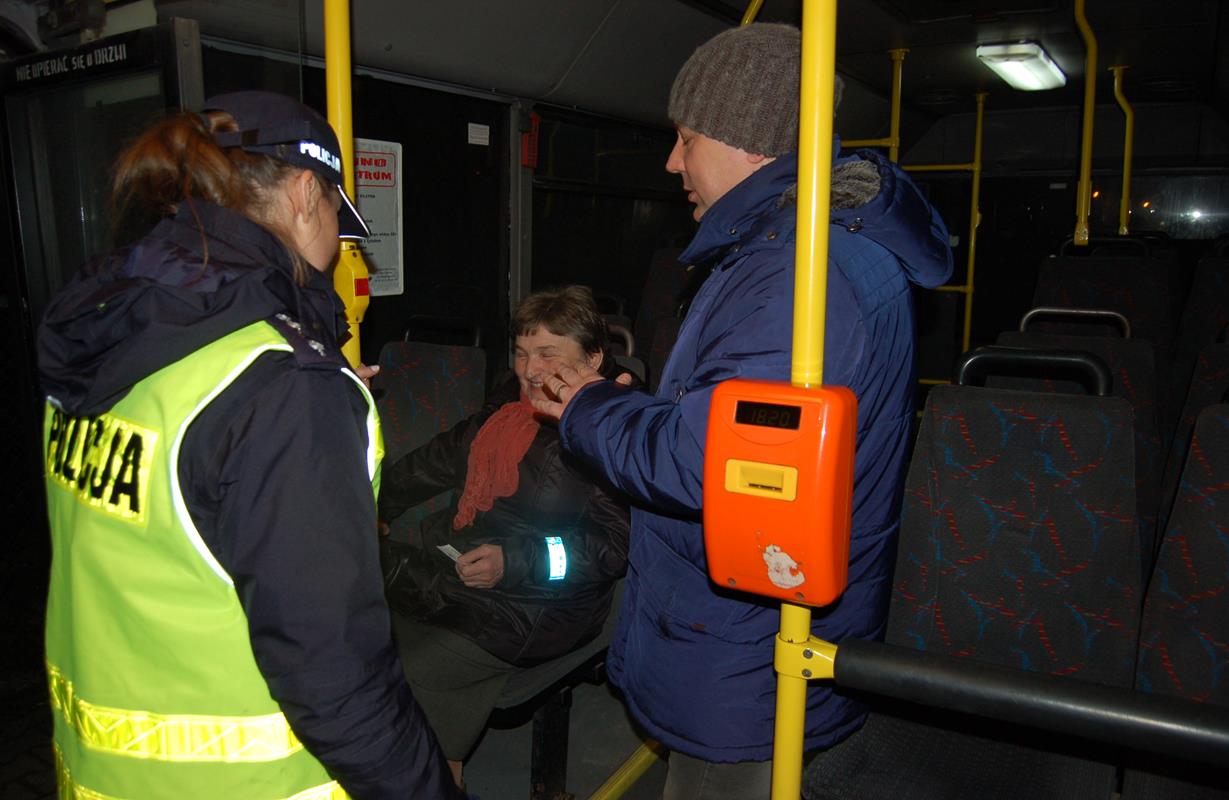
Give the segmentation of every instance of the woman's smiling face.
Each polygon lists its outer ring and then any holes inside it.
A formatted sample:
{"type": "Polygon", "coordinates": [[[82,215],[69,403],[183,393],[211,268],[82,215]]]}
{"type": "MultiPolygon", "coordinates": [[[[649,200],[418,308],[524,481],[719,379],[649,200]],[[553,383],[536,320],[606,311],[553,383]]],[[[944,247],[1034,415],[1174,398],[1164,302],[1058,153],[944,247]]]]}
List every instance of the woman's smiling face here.
{"type": "Polygon", "coordinates": [[[596,370],[601,362],[601,353],[586,355],[576,340],[550,332],[541,326],[515,338],[514,369],[520,384],[522,394],[529,399],[547,399],[542,387],[543,382],[563,366],[575,366],[583,363],[596,370]]]}

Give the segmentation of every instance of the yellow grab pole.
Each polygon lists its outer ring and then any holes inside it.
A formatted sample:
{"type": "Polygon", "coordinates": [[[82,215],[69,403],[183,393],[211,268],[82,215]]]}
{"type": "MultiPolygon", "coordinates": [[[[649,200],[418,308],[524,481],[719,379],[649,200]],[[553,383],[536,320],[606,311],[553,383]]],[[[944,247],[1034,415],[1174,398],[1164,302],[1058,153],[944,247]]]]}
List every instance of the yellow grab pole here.
{"type": "Polygon", "coordinates": [[[616,800],[624,795],[646,771],[665,756],[665,748],[654,740],[650,739],[641,744],[603,784],[589,796],[588,800],[616,800]]]}
{"type": "MultiPolygon", "coordinates": [[[[825,318],[833,122],[833,86],[835,71],[836,0],[806,0],[803,7],[797,224],[791,381],[798,386],[817,386],[822,384],[825,318]]],[[[784,672],[777,658],[777,691],[771,795],[773,800],[796,800],[800,795],[806,704],[807,679],[784,672]]],[[[779,638],[785,642],[802,643],[810,638],[811,610],[806,607],[782,603],[779,638]]]]}
{"type": "Polygon", "coordinates": [[[966,271],[962,349],[966,353],[970,348],[977,234],[981,219],[980,208],[980,188],[984,119],[984,110],[987,93],[981,92],[975,95],[977,107],[972,178],[971,206],[968,239],[967,267],[966,271]]]}
{"type": "Polygon", "coordinates": [[[822,383],[824,328],[826,312],[826,278],[828,251],[829,189],[832,169],[833,81],[835,70],[835,50],[836,0],[806,0],[803,13],[800,118],[798,161],[798,194],[791,381],[799,386],[817,386],[822,383]]]}
{"type": "Polygon", "coordinates": [[[897,48],[889,51],[892,62],[892,78],[890,119],[889,148],[889,159],[894,163],[898,161],[900,145],[900,132],[903,77],[903,61],[908,49],[904,48],[897,48]]]}
{"type": "Polygon", "coordinates": [[[764,0],[750,0],[747,8],[740,22],[740,26],[744,26],[753,23],[756,19],[764,0]]]}
{"type": "Polygon", "coordinates": [[[1078,246],[1086,246],[1089,242],[1089,219],[1091,207],[1091,168],[1097,61],[1097,42],[1085,16],[1085,0],[1075,0],[1075,18],[1086,47],[1085,81],[1080,169],[1077,191],[1077,218],[1073,241],[1078,246]]]}
{"type": "Polygon", "coordinates": [[[1122,186],[1121,193],[1118,235],[1129,235],[1130,193],[1133,153],[1134,125],[1134,112],[1132,107],[1125,97],[1122,86],[1122,75],[1127,67],[1122,65],[1110,68],[1114,75],[1114,91],[1115,97],[1125,116],[1125,131],[1122,186]]]}
{"type": "MultiPolygon", "coordinates": [[[[327,105],[327,117],[339,138],[346,193],[354,199],[353,145],[351,82],[350,13],[349,0],[324,0],[324,19],[327,105]]],[[[334,276],[334,287],[344,303],[350,337],[341,350],[352,366],[358,366],[360,359],[359,327],[369,303],[368,270],[358,245],[354,241],[342,240],[334,276]]]]}

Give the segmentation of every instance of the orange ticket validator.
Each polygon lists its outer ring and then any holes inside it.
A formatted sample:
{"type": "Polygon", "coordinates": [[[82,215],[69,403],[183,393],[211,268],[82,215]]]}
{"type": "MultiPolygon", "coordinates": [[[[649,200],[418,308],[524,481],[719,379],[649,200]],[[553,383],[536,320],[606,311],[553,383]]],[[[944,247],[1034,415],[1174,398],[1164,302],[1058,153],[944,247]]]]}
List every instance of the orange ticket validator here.
{"type": "Polygon", "coordinates": [[[718,585],[816,607],[829,604],[841,594],[847,583],[856,425],[856,398],[849,388],[830,386],[803,388],[789,383],[736,379],[717,385],[711,400],[706,443],[703,518],[709,575],[718,585]]]}

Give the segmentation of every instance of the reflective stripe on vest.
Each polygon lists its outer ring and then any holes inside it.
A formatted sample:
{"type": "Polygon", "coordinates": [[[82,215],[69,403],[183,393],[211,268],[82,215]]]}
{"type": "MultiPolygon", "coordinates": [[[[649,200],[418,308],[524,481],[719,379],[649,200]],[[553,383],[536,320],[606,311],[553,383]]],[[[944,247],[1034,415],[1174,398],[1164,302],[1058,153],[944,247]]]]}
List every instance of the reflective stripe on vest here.
{"type": "Polygon", "coordinates": [[[52,704],[84,744],[97,750],[138,758],[184,762],[255,762],[282,759],[304,748],[294,734],[282,713],[248,717],[192,715],[168,715],[111,708],[95,705],[75,696],[72,685],[53,664],[46,664],[52,704]]]}
{"type": "MultiPolygon", "coordinates": [[[[123,800],[117,797],[100,793],[74,783],[71,773],[65,765],[59,748],[53,744],[54,758],[57,775],[58,793],[58,800],[123,800]]],[[[348,796],[336,781],[330,782],[301,791],[284,800],[348,800],[348,796]]]]}

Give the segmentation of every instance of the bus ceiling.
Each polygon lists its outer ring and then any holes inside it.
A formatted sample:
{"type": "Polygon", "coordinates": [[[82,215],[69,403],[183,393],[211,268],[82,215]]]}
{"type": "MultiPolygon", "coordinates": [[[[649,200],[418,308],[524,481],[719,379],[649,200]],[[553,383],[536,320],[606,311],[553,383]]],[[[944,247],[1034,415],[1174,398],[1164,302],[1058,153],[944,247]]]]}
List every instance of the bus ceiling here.
{"type": "MultiPolygon", "coordinates": [[[[672,77],[693,49],[721,30],[739,23],[747,8],[745,0],[479,0],[404,3],[400,0],[366,0],[352,5],[354,65],[655,124],[666,125],[664,110],[672,77]]],[[[852,136],[881,135],[892,76],[888,50],[908,47],[904,84],[906,128],[915,138],[937,118],[974,111],[976,92],[989,91],[995,112],[1043,108],[1078,108],[1081,103],[1085,50],[1069,0],[846,0],[838,6],[837,69],[849,84],[837,130],[852,136]],[[1039,42],[1068,77],[1064,88],[1029,93],[1010,89],[975,58],[976,44],[1020,40],[1039,42]]],[[[1112,65],[1130,65],[1125,89],[1135,103],[1180,103],[1213,108],[1229,106],[1229,51],[1218,43],[1229,40],[1229,10],[1217,0],[1183,0],[1181,11],[1153,0],[1091,0],[1086,13],[1101,48],[1098,97],[1113,103],[1112,65]]],[[[203,37],[288,53],[323,54],[323,2],[168,0],[156,3],[159,16],[184,16],[199,20],[203,37]]],[[[756,20],[800,23],[802,0],[764,0],[756,20]]]]}

